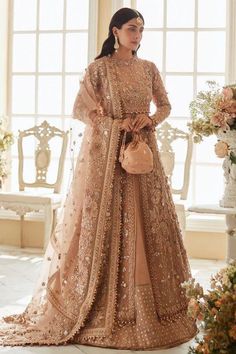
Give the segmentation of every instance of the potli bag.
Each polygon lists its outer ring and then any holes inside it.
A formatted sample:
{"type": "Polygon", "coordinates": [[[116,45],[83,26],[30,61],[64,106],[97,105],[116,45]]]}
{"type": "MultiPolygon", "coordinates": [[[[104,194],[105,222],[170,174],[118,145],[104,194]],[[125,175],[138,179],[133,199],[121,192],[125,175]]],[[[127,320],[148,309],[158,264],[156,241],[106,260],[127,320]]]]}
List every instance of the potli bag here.
{"type": "Polygon", "coordinates": [[[125,132],[122,140],[122,144],[120,150],[119,161],[123,169],[127,172],[131,174],[144,174],[152,172],[153,168],[153,154],[149,146],[145,142],[142,137],[140,133],[133,133],[132,141],[126,144],[126,132],[125,132]]]}

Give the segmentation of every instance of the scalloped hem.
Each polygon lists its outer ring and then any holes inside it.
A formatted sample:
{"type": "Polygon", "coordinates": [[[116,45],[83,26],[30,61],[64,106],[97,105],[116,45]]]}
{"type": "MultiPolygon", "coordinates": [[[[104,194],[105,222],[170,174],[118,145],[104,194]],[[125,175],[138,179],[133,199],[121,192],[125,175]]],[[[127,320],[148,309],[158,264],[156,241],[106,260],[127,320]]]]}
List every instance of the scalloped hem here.
{"type": "Polygon", "coordinates": [[[87,336],[83,335],[83,331],[75,336],[70,343],[77,344],[94,346],[113,349],[140,350],[151,350],[166,349],[178,346],[189,341],[195,337],[198,332],[196,324],[187,317],[183,317],[183,318],[173,322],[168,325],[163,325],[159,322],[157,322],[155,328],[147,328],[145,333],[138,328],[137,325],[128,325],[113,330],[113,333],[106,337],[87,336]]]}

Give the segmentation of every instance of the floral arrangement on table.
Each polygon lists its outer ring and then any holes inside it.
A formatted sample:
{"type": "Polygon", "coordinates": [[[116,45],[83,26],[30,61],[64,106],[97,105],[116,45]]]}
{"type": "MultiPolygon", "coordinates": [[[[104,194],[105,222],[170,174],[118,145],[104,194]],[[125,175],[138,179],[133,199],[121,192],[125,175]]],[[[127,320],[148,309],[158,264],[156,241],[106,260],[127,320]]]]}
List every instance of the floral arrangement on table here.
{"type": "Polygon", "coordinates": [[[13,133],[9,131],[5,128],[7,120],[7,118],[5,117],[0,117],[0,186],[1,186],[5,178],[8,176],[9,172],[8,168],[7,159],[5,155],[5,153],[10,147],[14,142],[14,140],[13,133]]]}
{"type": "MultiPolygon", "coordinates": [[[[206,81],[210,90],[204,91],[200,91],[197,95],[195,100],[190,103],[190,110],[192,121],[187,124],[193,136],[194,143],[200,143],[203,139],[203,137],[207,137],[213,134],[218,134],[223,131],[224,132],[231,130],[236,130],[236,84],[227,86],[222,89],[215,81],[206,81]]],[[[229,156],[232,163],[236,164],[236,156],[227,143],[223,141],[219,141],[215,146],[215,152],[217,156],[222,158],[229,156]]]]}
{"type": "Polygon", "coordinates": [[[188,309],[188,315],[197,320],[200,328],[202,328],[203,333],[198,335],[195,339],[196,343],[196,347],[190,347],[188,354],[236,354],[236,261],[231,261],[231,263],[226,267],[220,270],[216,275],[211,278],[211,290],[208,290],[205,294],[202,287],[193,279],[183,283],[181,287],[185,288],[187,297],[190,299],[188,309]]]}

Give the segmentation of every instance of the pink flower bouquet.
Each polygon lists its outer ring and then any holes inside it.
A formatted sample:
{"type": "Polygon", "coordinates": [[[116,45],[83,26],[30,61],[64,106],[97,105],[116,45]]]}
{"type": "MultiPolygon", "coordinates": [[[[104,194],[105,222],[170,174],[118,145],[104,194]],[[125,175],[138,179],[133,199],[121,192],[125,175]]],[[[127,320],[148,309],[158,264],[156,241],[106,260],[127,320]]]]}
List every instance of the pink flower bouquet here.
{"type": "Polygon", "coordinates": [[[195,319],[202,330],[195,339],[197,345],[189,348],[189,354],[236,354],[236,261],[232,261],[227,267],[219,271],[211,280],[211,290],[205,292],[201,286],[192,279],[182,284],[183,288],[185,288],[187,297],[190,299],[188,309],[188,314],[195,319]]]}
{"type": "Polygon", "coordinates": [[[207,83],[209,87],[209,91],[200,91],[197,95],[195,100],[190,103],[190,111],[192,119],[188,126],[193,135],[194,142],[198,143],[202,141],[204,136],[209,136],[213,134],[217,134],[219,131],[236,130],[236,85],[231,85],[227,86],[222,89],[218,86],[216,82],[212,81],[208,81],[207,83]]]}

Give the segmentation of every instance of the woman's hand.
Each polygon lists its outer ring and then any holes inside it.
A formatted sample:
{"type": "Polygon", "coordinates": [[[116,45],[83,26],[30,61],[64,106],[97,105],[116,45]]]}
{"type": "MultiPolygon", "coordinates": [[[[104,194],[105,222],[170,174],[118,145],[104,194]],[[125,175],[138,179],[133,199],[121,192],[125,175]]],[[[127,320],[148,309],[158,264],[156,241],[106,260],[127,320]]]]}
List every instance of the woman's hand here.
{"type": "Polygon", "coordinates": [[[123,119],[120,125],[120,129],[122,130],[126,130],[124,131],[129,132],[133,130],[133,126],[132,123],[133,123],[130,117],[127,117],[129,118],[125,118],[124,121],[123,119]]]}
{"type": "Polygon", "coordinates": [[[136,132],[137,132],[143,128],[147,126],[148,127],[152,127],[152,119],[145,114],[143,113],[139,114],[138,113],[133,122],[133,131],[136,132]]]}

